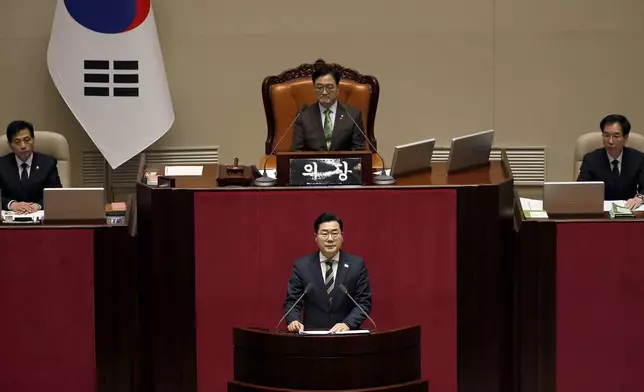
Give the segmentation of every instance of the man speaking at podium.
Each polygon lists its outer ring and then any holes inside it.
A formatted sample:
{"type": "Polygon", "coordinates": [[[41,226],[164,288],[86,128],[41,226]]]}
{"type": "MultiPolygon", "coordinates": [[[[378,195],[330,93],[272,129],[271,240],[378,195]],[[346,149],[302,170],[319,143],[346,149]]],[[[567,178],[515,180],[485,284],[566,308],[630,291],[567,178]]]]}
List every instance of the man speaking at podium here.
{"type": "Polygon", "coordinates": [[[340,72],[327,64],[322,59],[315,62],[312,78],[318,100],[317,104],[312,105],[305,109],[295,123],[292,144],[293,151],[340,151],[363,150],[365,146],[365,142],[363,134],[364,130],[361,111],[348,106],[339,104],[337,99],[339,94],[340,72]]]}
{"type": "Polygon", "coordinates": [[[297,332],[303,329],[324,329],[333,332],[340,332],[359,328],[366,318],[371,308],[371,292],[367,271],[364,260],[357,256],[339,251],[342,245],[343,221],[330,213],[324,213],[314,221],[315,241],[320,251],[296,260],[288,283],[286,300],[284,306],[285,314],[304,293],[304,295],[286,317],[289,332],[297,332]],[[348,295],[354,298],[364,311],[354,304],[348,295]],[[339,289],[340,284],[347,288],[347,294],[339,289]],[[301,318],[302,307],[304,310],[304,317],[302,325],[301,318]],[[305,289],[311,284],[309,291],[305,295],[305,289]]]}

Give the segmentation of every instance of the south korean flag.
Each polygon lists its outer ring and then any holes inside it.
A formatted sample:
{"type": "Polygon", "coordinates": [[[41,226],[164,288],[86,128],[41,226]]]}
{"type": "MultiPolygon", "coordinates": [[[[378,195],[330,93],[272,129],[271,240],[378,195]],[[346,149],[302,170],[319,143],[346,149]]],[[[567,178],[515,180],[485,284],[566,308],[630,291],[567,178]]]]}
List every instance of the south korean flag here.
{"type": "Polygon", "coordinates": [[[149,0],[58,0],[49,45],[47,59],[50,74],[61,95],[75,116],[112,168],[116,168],[152,144],[169,130],[175,118],[153,12],[149,0]]]}

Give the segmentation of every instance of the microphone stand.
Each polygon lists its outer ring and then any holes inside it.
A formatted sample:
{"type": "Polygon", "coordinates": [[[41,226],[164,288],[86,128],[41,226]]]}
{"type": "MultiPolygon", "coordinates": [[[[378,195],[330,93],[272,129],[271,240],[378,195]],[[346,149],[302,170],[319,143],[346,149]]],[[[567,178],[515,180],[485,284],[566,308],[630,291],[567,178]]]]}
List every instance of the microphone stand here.
{"type": "Polygon", "coordinates": [[[395,184],[395,179],[391,175],[387,175],[385,169],[385,163],[384,159],[380,154],[364,132],[354,119],[349,112],[346,105],[337,101],[344,109],[348,116],[364,137],[369,144],[372,149],[377,155],[381,159],[383,166],[382,170],[380,174],[374,177],[373,182],[376,185],[391,185],[395,184]]]}
{"type": "Polygon", "coordinates": [[[261,187],[268,187],[276,185],[277,180],[276,178],[272,178],[267,175],[266,167],[269,160],[289,131],[300,116],[302,112],[306,109],[307,105],[302,105],[295,118],[289,126],[285,132],[275,145],[270,153],[267,157],[263,167],[263,176],[254,180],[254,185],[261,187]]]}

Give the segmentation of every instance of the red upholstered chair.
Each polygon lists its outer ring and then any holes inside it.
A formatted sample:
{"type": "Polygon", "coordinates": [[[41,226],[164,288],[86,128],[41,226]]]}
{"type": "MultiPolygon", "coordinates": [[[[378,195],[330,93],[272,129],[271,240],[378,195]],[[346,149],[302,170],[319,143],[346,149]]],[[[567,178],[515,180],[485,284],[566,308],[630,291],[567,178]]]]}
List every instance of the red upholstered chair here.
{"type": "MultiPolygon", "coordinates": [[[[311,76],[313,72],[313,64],[303,64],[295,68],[289,69],[276,76],[269,76],[264,79],[262,86],[262,93],[267,123],[267,136],[265,144],[265,152],[260,161],[260,168],[264,166],[264,162],[268,159],[267,167],[275,169],[276,165],[275,155],[268,157],[274,146],[278,142],[294,119],[298,109],[304,104],[311,105],[317,101],[311,76]]],[[[379,84],[377,79],[373,76],[361,74],[353,69],[345,68],[338,64],[329,64],[340,71],[341,77],[339,99],[343,103],[361,110],[363,117],[364,131],[373,145],[377,147],[377,143],[374,133],[374,127],[379,95],[379,84]]],[[[276,151],[281,152],[291,151],[293,128],[291,128],[288,135],[281,142],[276,151]]],[[[382,169],[382,161],[373,153],[373,169],[382,169]]],[[[365,143],[365,150],[372,150],[370,143],[365,143]]]]}

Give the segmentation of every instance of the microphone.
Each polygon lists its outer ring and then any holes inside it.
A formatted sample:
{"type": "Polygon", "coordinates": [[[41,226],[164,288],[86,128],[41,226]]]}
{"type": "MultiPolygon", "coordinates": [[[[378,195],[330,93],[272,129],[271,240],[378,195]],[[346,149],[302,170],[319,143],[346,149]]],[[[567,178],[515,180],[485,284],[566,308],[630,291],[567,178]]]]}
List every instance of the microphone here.
{"type": "Polygon", "coordinates": [[[370,140],[351,115],[346,105],[338,100],[339,106],[343,107],[348,116],[364,137],[371,147],[375,153],[376,153],[383,163],[383,168],[380,174],[374,177],[374,184],[379,185],[391,185],[395,184],[395,179],[391,176],[386,174],[384,160],[370,140]]]}
{"type": "Polygon", "coordinates": [[[338,287],[340,288],[342,292],[346,294],[351,300],[359,309],[362,313],[366,315],[367,318],[371,321],[373,325],[375,330],[377,331],[377,327],[375,322],[374,321],[369,315],[355,300],[348,292],[347,288],[342,284],[341,283],[338,287]]]}
{"type": "Polygon", "coordinates": [[[267,157],[263,167],[263,176],[255,179],[254,184],[256,186],[265,186],[263,187],[274,186],[276,183],[276,179],[267,176],[266,167],[269,160],[289,131],[300,116],[301,114],[308,106],[307,104],[303,104],[298,111],[294,119],[285,132],[277,142],[270,153],[267,157]]]}
{"type": "Polygon", "coordinates": [[[288,310],[279,321],[274,329],[278,330],[277,329],[281,323],[288,315],[305,295],[310,291],[313,286],[313,283],[309,283],[305,288],[303,293],[302,294],[296,301],[288,310]]]}

